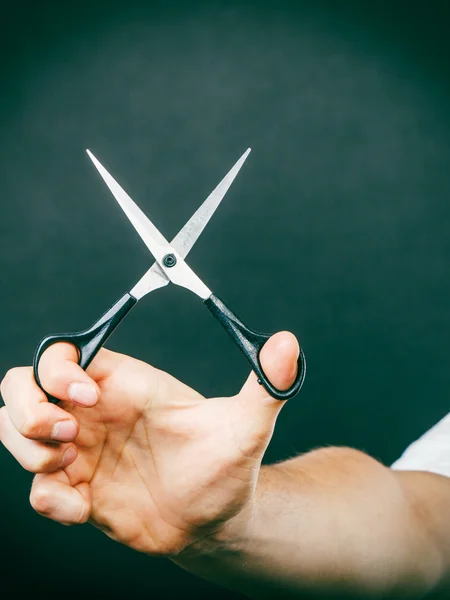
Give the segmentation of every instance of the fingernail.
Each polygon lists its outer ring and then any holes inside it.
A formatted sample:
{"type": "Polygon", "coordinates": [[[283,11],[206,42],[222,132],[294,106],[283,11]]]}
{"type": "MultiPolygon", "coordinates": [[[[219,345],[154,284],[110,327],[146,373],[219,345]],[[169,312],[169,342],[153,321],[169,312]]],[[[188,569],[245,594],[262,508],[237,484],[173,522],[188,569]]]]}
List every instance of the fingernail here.
{"type": "Polygon", "coordinates": [[[63,468],[73,462],[77,454],[77,452],[76,448],[72,446],[72,447],[68,448],[64,454],[61,463],[61,467],[63,468]]]}
{"type": "Polygon", "coordinates": [[[66,442],[71,441],[75,438],[77,431],[77,426],[75,422],[71,420],[64,420],[66,421],[57,422],[53,427],[51,436],[53,440],[57,441],[66,442]]]}
{"type": "Polygon", "coordinates": [[[79,382],[75,382],[70,385],[68,394],[70,399],[75,403],[79,404],[83,406],[88,407],[95,405],[98,399],[97,390],[92,384],[79,382]]]}

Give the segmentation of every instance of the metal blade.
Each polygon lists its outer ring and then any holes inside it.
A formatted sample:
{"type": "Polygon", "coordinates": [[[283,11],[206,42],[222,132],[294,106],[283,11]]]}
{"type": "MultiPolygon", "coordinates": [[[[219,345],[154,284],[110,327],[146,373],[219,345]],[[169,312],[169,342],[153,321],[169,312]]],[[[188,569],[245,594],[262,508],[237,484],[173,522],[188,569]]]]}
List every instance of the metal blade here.
{"type": "MultiPolygon", "coordinates": [[[[229,188],[240,170],[251,150],[250,147],[239,159],[179,232],[172,241],[171,245],[183,259],[187,256],[224,197],[229,188]]],[[[130,293],[138,299],[151,292],[169,283],[169,279],[156,261],[152,266],[136,284],[130,293]]]]}
{"type": "Polygon", "coordinates": [[[148,248],[158,262],[160,262],[166,254],[172,250],[169,243],[143,212],[89,150],[86,151],[112,193],[123,210],[148,248]]]}
{"type": "Polygon", "coordinates": [[[174,238],[171,244],[182,258],[186,257],[212,216],[236,177],[249,154],[251,150],[249,147],[225,176],[213,191],[174,238]]]}
{"type": "Polygon", "coordinates": [[[177,253],[152,223],[128,195],[92,154],[88,151],[89,156],[125,213],[158,263],[160,268],[169,280],[176,284],[189,289],[201,298],[206,299],[211,295],[211,291],[177,253]],[[170,258],[171,264],[164,264],[165,258],[170,258]]]}
{"type": "Polygon", "coordinates": [[[139,300],[145,295],[170,283],[170,279],[165,274],[159,267],[158,263],[155,262],[151,268],[147,271],[129,292],[133,297],[139,300]]]}
{"type": "MultiPolygon", "coordinates": [[[[250,147],[241,157],[175,237],[170,246],[167,241],[148,218],[94,156],[91,152],[87,150],[89,156],[116,199],[157,261],[161,261],[163,256],[175,250],[182,260],[186,257],[215,211],[234,180],[251,150],[250,147]]],[[[187,273],[184,274],[184,278],[174,278],[175,272],[170,270],[171,277],[169,278],[162,267],[156,261],[134,287],[130,293],[139,300],[143,296],[152,291],[168,284],[171,278],[176,283],[187,287],[201,296],[209,291],[186,264],[185,265],[189,272],[188,279],[192,280],[187,285],[185,281],[187,273]]]]}

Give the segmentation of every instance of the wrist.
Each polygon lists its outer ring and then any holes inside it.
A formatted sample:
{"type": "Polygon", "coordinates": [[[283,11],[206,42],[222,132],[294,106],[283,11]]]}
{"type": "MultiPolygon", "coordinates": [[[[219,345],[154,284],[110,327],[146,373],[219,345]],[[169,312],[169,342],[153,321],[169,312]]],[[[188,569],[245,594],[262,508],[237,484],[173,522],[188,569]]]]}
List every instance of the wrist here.
{"type": "Polygon", "coordinates": [[[182,567],[184,562],[191,564],[192,562],[199,561],[206,557],[212,558],[213,556],[236,554],[243,552],[246,545],[254,508],[254,499],[250,498],[238,514],[217,526],[185,548],[172,559],[182,567]]]}
{"type": "Polygon", "coordinates": [[[210,529],[178,553],[173,559],[181,566],[183,561],[189,561],[200,560],[204,557],[239,555],[245,553],[251,540],[255,541],[254,537],[257,532],[256,522],[260,516],[262,502],[268,491],[270,481],[275,465],[260,466],[255,486],[238,513],[210,529]]]}

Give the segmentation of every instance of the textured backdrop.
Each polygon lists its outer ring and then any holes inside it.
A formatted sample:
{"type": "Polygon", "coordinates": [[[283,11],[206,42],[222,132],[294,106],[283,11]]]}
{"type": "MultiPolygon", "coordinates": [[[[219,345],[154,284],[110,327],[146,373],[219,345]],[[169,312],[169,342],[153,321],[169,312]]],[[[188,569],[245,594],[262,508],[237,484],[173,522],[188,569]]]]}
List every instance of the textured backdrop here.
{"type": "MultiPolygon", "coordinates": [[[[251,327],[268,331],[290,329],[298,335],[307,355],[308,371],[303,391],[282,411],[266,460],[278,460],[318,446],[342,444],[360,448],[389,465],[404,447],[449,410],[450,322],[450,150],[448,13],[443,2],[178,2],[26,2],[2,9],[0,66],[0,371],[30,362],[38,340],[47,333],[85,328],[139,278],[149,265],[149,254],[83,152],[90,147],[168,238],[173,236],[246,148],[254,149],[224,202],[190,256],[190,265],[251,327]]],[[[0,448],[0,530],[3,542],[2,585],[17,591],[63,596],[92,590],[98,598],[165,598],[183,594],[236,598],[193,577],[164,560],[149,559],[109,540],[90,526],[67,529],[36,516],[27,502],[31,478],[0,448]]],[[[107,344],[167,370],[206,395],[234,394],[247,376],[247,364],[218,325],[190,292],[170,286],[144,299],[107,344]]]]}

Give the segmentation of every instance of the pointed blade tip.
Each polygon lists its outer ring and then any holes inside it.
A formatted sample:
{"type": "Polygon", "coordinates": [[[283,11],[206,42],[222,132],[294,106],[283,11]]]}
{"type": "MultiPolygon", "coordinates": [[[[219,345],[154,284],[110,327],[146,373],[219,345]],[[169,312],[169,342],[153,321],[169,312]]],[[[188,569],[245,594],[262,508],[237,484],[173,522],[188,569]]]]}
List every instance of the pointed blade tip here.
{"type": "Polygon", "coordinates": [[[93,154],[89,149],[86,149],[86,152],[89,157],[94,164],[95,164],[97,160],[93,154]]]}
{"type": "Polygon", "coordinates": [[[100,162],[93,154],[89,149],[85,149],[89,157],[98,171],[99,171],[103,178],[104,178],[103,174],[103,170],[110,178],[111,176],[106,170],[100,162]]]}

